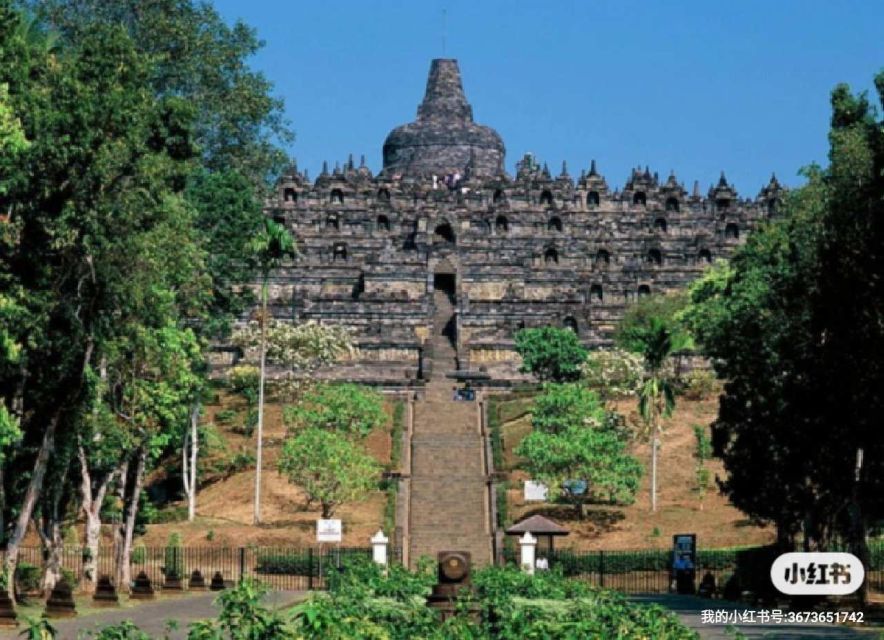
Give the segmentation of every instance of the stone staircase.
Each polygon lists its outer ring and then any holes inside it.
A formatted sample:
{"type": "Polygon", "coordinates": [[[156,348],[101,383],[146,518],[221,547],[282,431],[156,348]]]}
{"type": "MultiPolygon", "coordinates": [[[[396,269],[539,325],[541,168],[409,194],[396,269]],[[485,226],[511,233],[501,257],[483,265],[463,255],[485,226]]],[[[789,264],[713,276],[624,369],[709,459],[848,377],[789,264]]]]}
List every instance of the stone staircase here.
{"type": "Polygon", "coordinates": [[[448,294],[438,290],[434,292],[435,311],[433,331],[431,341],[433,357],[432,362],[433,372],[432,376],[434,380],[444,379],[445,373],[457,369],[457,353],[454,345],[455,327],[454,305],[448,294]]]}
{"type": "Polygon", "coordinates": [[[453,314],[451,302],[444,293],[437,292],[434,340],[433,377],[425,388],[425,397],[415,405],[414,426],[411,451],[409,563],[414,567],[421,556],[428,555],[435,559],[437,552],[445,550],[469,551],[475,565],[488,565],[491,559],[491,540],[489,528],[485,466],[483,456],[483,444],[478,425],[478,403],[452,400],[454,382],[444,377],[445,372],[455,369],[456,351],[443,331],[453,314]]]}

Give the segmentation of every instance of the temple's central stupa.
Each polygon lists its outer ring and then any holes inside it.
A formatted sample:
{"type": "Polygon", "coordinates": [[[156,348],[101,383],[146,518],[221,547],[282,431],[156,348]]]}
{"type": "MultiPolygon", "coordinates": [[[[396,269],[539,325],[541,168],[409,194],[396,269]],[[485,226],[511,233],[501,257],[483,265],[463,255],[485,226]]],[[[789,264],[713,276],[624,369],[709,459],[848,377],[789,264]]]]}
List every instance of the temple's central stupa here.
{"type": "Polygon", "coordinates": [[[388,136],[383,147],[384,175],[442,175],[455,172],[468,173],[474,177],[495,177],[502,174],[505,149],[501,138],[492,128],[476,124],[473,120],[472,108],[465,97],[457,61],[452,59],[435,59],[432,63],[424,99],[418,110],[416,121],[396,128],[388,136]]]}

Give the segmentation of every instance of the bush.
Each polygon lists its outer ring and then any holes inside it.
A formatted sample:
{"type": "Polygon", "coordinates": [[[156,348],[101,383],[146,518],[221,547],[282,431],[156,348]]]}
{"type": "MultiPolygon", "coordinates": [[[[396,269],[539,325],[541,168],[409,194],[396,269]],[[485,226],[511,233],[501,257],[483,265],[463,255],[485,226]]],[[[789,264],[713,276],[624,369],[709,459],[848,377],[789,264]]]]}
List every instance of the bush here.
{"type": "Polygon", "coordinates": [[[16,568],[15,575],[15,581],[19,591],[26,593],[40,590],[41,571],[40,567],[26,562],[19,562],[16,568]]]}
{"type": "Polygon", "coordinates": [[[635,395],[641,383],[643,372],[643,361],[640,355],[619,349],[592,351],[582,366],[582,375],[586,385],[600,393],[603,397],[614,398],[635,395]]]}
{"type": "Polygon", "coordinates": [[[164,558],[163,573],[166,578],[181,578],[184,573],[184,556],[182,546],[181,535],[177,532],[172,532],[169,537],[164,552],[164,558]]]}
{"type": "Polygon", "coordinates": [[[348,549],[344,548],[319,554],[306,549],[294,552],[272,551],[259,552],[257,557],[256,570],[257,574],[273,575],[311,576],[316,577],[328,575],[335,572],[342,566],[344,562],[353,557],[371,557],[371,550],[359,548],[348,549]]]}
{"type": "Polygon", "coordinates": [[[685,398],[696,401],[707,398],[720,391],[721,385],[711,370],[698,369],[694,369],[682,378],[682,393],[685,398]]]}
{"type": "Polygon", "coordinates": [[[147,555],[147,551],[145,545],[137,545],[132,548],[131,560],[132,564],[142,564],[146,561],[147,555]]]}
{"type": "Polygon", "coordinates": [[[235,409],[225,409],[224,410],[218,411],[215,415],[215,420],[220,424],[227,425],[231,423],[236,417],[238,413],[235,409]]]}
{"type": "Polygon", "coordinates": [[[161,524],[181,522],[187,520],[188,514],[186,506],[171,506],[156,510],[153,515],[151,522],[155,524],[161,524]]]}

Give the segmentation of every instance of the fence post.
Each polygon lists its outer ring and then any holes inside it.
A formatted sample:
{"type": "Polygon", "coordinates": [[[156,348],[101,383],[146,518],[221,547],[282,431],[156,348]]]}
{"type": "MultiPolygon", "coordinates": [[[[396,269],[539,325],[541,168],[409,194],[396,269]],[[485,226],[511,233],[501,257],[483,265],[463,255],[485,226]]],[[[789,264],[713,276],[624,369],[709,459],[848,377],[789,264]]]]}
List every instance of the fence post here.
{"type": "Polygon", "coordinates": [[[600,587],[605,587],[605,562],[604,551],[600,549],[599,554],[598,565],[599,579],[599,583],[600,587]]]}
{"type": "Polygon", "coordinates": [[[308,578],[308,590],[313,591],[313,548],[309,546],[308,551],[308,568],[307,572],[308,578]]]}
{"type": "Polygon", "coordinates": [[[244,578],[245,568],[245,553],[246,549],[243,547],[239,547],[239,582],[242,583],[244,578]]]}

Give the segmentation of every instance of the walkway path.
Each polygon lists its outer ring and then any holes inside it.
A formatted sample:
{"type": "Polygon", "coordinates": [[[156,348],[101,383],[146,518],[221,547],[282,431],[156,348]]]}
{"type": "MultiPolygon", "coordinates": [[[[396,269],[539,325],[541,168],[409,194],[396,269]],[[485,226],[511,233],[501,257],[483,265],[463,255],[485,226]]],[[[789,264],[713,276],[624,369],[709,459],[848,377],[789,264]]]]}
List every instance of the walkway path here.
{"type": "MultiPolygon", "coordinates": [[[[706,609],[734,611],[743,611],[747,609],[746,605],[727,601],[704,599],[700,597],[670,594],[636,595],[630,598],[633,602],[645,604],[658,604],[675,612],[684,624],[698,632],[702,640],[731,640],[734,636],[726,631],[728,624],[703,624],[701,620],[701,612],[706,609]]],[[[871,640],[879,637],[880,630],[866,630],[839,625],[819,624],[758,624],[739,624],[734,626],[747,638],[753,640],[844,640],[871,640]]]]}
{"type": "Polygon", "coordinates": [[[415,405],[414,430],[412,440],[412,459],[410,517],[410,563],[413,567],[421,556],[426,555],[435,558],[438,551],[452,550],[469,551],[474,565],[487,565],[491,560],[491,539],[489,529],[486,480],[482,440],[479,429],[478,403],[452,400],[453,381],[445,379],[445,372],[455,369],[455,350],[444,331],[454,313],[449,298],[442,292],[437,292],[432,378],[425,388],[425,397],[415,405]]]}
{"type": "MultiPolygon", "coordinates": [[[[218,609],[214,603],[218,593],[211,592],[170,597],[158,596],[155,601],[144,603],[136,607],[120,609],[111,609],[79,618],[52,621],[52,623],[59,631],[58,640],[77,640],[82,632],[91,631],[130,620],[151,637],[159,639],[164,638],[167,620],[176,620],[179,628],[168,635],[174,640],[186,640],[188,624],[199,620],[218,617],[218,609]]],[[[268,594],[264,601],[266,605],[275,608],[285,607],[305,597],[305,592],[285,591],[275,591],[268,594]]],[[[0,631],[0,639],[4,640],[19,637],[21,629],[0,631]]]]}

